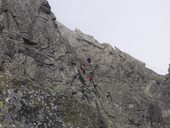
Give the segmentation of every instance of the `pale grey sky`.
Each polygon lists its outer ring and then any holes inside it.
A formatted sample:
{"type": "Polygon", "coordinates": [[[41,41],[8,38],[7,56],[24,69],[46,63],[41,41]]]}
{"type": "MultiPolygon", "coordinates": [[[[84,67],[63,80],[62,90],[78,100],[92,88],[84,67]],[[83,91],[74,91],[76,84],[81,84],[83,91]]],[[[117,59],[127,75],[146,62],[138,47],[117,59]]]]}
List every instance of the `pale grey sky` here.
{"type": "Polygon", "coordinates": [[[160,74],[167,74],[168,65],[170,62],[170,0],[59,0],[48,0],[52,8],[52,11],[56,14],[57,20],[72,30],[76,28],[80,29],[83,32],[91,35],[101,43],[108,43],[119,48],[124,51],[130,54],[136,58],[146,63],[147,66],[155,71],[160,74]]]}

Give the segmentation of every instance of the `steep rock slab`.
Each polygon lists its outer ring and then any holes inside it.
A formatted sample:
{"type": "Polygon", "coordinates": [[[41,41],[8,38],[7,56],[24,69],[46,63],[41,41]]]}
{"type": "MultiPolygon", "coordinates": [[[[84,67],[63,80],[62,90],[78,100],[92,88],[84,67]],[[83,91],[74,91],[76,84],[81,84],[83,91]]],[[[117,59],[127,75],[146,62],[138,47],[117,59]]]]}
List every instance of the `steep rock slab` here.
{"type": "Polygon", "coordinates": [[[0,0],[0,76],[0,98],[0,127],[22,127],[26,128],[35,127],[51,127],[64,128],[68,127],[101,128],[130,128],[138,128],[142,127],[153,128],[168,128],[169,124],[169,101],[168,97],[169,75],[165,76],[161,76],[146,68],[144,63],[123,52],[117,48],[113,48],[108,44],[101,44],[91,36],[83,33],[79,30],[72,31],[57,21],[47,1],[45,0],[12,0],[0,0]],[[96,67],[94,78],[98,86],[94,88],[92,83],[85,79],[86,86],[77,78],[73,80],[77,69],[81,68],[79,66],[85,62],[87,58],[91,58],[93,66],[96,67]]]}
{"type": "Polygon", "coordinates": [[[165,77],[157,74],[151,70],[145,67],[144,63],[134,58],[133,57],[117,48],[117,47],[113,48],[108,44],[101,44],[96,41],[92,36],[84,34],[80,30],[76,29],[75,31],[70,30],[62,24],[58,22],[58,27],[62,35],[67,38],[71,46],[75,48],[79,58],[86,60],[89,56],[92,60],[94,65],[98,65],[98,69],[96,70],[95,77],[96,83],[98,83],[98,87],[97,89],[101,98],[97,98],[100,104],[100,108],[102,113],[106,119],[109,127],[113,128],[113,127],[117,128],[121,127],[125,128],[132,127],[136,128],[137,127],[168,127],[168,124],[164,122],[165,118],[164,120],[162,113],[164,108],[162,106],[160,100],[158,100],[152,90],[152,88],[158,89],[164,86],[165,77]]]}
{"type": "MultiPolygon", "coordinates": [[[[5,1],[0,1],[1,13],[0,12],[1,17],[0,50],[1,48],[0,54],[1,58],[0,63],[1,74],[0,85],[1,90],[0,95],[1,98],[0,103],[0,127],[22,127],[26,128],[35,127],[80,127],[82,126],[91,128],[96,127],[107,127],[103,117],[97,109],[92,105],[87,103],[86,99],[82,101],[81,97],[83,95],[81,91],[76,97],[72,96],[72,91],[69,85],[75,73],[72,64],[71,66],[71,61],[76,59],[74,54],[75,50],[70,45],[67,40],[61,36],[56,24],[54,14],[51,12],[50,7],[47,1],[40,1],[28,0],[24,1],[20,0],[12,1],[9,0],[5,1]]],[[[82,84],[79,81],[74,84],[82,84]]]]}

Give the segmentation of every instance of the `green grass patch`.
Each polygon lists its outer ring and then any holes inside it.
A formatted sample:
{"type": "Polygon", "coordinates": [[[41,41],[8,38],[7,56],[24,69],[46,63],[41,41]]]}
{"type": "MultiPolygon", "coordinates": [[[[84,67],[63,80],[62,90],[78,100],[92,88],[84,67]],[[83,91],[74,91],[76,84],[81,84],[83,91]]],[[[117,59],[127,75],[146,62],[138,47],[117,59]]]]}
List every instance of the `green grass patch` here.
{"type": "Polygon", "coordinates": [[[2,101],[0,101],[0,109],[4,107],[4,102],[2,101]]]}

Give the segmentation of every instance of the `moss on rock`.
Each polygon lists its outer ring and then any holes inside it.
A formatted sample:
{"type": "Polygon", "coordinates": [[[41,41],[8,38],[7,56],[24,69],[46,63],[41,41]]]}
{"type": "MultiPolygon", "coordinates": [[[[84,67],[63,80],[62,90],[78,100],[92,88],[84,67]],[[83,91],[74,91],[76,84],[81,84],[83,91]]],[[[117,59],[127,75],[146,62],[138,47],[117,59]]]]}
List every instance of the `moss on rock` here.
{"type": "Polygon", "coordinates": [[[69,123],[71,127],[86,127],[90,128],[93,127],[93,122],[94,122],[96,118],[95,115],[96,115],[95,110],[92,106],[88,105],[87,103],[81,102],[77,100],[73,97],[67,97],[67,96],[63,98],[61,102],[61,106],[60,111],[63,113],[62,118],[68,125],[69,123]]]}

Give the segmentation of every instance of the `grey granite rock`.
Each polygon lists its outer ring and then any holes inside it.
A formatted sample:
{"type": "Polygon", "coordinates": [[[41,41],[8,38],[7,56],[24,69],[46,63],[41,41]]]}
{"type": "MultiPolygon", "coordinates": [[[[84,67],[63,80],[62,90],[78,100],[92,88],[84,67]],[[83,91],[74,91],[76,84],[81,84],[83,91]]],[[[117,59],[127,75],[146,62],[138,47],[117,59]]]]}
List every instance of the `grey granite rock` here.
{"type": "Polygon", "coordinates": [[[138,60],[116,47],[113,47],[106,43],[101,44],[91,36],[84,33],[77,29],[73,31],[69,29],[59,22],[51,11],[51,7],[46,0],[0,0],[0,127],[16,128],[169,128],[170,124],[170,101],[169,96],[170,78],[168,74],[164,76],[157,74],[153,71],[145,67],[145,63],[138,60]],[[85,63],[87,58],[91,58],[94,71],[94,80],[90,82],[80,70],[80,66],[85,63]],[[94,82],[98,86],[94,89],[94,82]]]}

